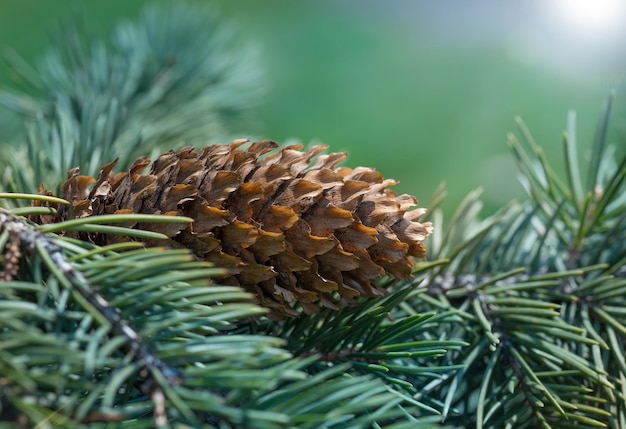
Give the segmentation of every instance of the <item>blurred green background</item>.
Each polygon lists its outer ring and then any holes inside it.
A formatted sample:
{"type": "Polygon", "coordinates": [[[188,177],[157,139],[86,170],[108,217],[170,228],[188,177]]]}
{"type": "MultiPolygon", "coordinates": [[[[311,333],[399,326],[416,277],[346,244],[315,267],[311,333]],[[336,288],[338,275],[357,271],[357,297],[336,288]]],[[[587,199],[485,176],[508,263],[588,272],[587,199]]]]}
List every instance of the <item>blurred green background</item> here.
{"type": "MultiPolygon", "coordinates": [[[[268,138],[283,143],[293,139],[330,144],[332,151],[350,151],[349,166],[373,166],[386,176],[401,180],[395,190],[414,194],[426,206],[439,182],[446,181],[449,195],[444,207],[449,213],[471,189],[483,186],[487,214],[522,194],[513,160],[506,146],[506,133],[515,129],[514,116],[521,115],[550,159],[560,162],[562,151],[562,134],[569,108],[578,111],[578,136],[583,164],[587,157],[601,105],[610,88],[618,87],[618,114],[622,112],[619,88],[624,84],[626,33],[622,24],[626,15],[620,0],[532,0],[507,2],[448,0],[437,1],[375,0],[232,0],[215,2],[225,20],[235,22],[243,40],[257,45],[267,93],[261,106],[255,108],[256,125],[241,131],[241,137],[268,138]],[[590,4],[607,10],[587,9],[590,4]]],[[[114,0],[81,2],[77,0],[0,0],[0,47],[13,49],[33,64],[49,46],[48,32],[74,9],[82,10],[89,28],[105,34],[119,18],[135,18],[146,1],[114,0]]],[[[2,114],[0,122],[0,138],[10,138],[17,126],[17,118],[2,114]]],[[[0,85],[9,85],[9,70],[4,64],[0,65],[0,85]]]]}

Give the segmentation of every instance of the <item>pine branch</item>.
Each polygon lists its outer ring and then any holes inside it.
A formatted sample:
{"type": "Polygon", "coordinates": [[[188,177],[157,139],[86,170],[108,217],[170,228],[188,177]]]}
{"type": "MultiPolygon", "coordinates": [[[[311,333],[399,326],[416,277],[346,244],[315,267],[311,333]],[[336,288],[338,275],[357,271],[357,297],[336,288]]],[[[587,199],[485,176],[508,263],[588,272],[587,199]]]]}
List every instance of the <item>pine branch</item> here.
{"type": "Polygon", "coordinates": [[[124,320],[108,301],[98,294],[82,273],[73,267],[63,253],[61,248],[51,239],[9,212],[0,208],[0,229],[9,233],[8,258],[5,254],[5,264],[1,281],[10,282],[17,273],[19,260],[22,253],[20,249],[33,256],[35,252],[43,259],[47,267],[65,287],[77,291],[85,302],[95,310],[94,317],[102,318],[101,322],[107,323],[115,334],[125,338],[131,353],[135,354],[149,372],[153,370],[159,371],[167,382],[172,385],[180,384],[179,376],[176,371],[165,364],[155,356],[154,352],[143,342],[139,334],[124,320]]]}
{"type": "Polygon", "coordinates": [[[259,100],[259,68],[253,46],[239,46],[232,29],[220,23],[214,9],[199,5],[170,3],[160,3],[144,10],[137,24],[121,23],[114,28],[107,43],[89,36],[77,17],[65,23],[56,35],[54,47],[35,70],[14,54],[10,58],[21,91],[0,91],[0,104],[21,114],[26,120],[26,145],[19,141],[6,150],[21,152],[17,156],[0,160],[4,172],[3,185],[4,189],[20,192],[36,192],[41,182],[55,190],[65,180],[65,173],[76,166],[88,174],[95,174],[99,165],[119,157],[121,166],[127,167],[133,158],[161,149],[165,150],[182,145],[223,140],[242,130],[248,121],[247,113],[259,100]]]}
{"type": "Polygon", "coordinates": [[[363,300],[357,307],[346,307],[339,311],[328,309],[315,316],[304,316],[278,324],[268,324],[257,328],[286,339],[288,349],[300,356],[317,355],[318,362],[334,364],[349,363],[360,374],[372,374],[383,380],[399,397],[403,397],[418,408],[419,415],[440,414],[441,406],[427,397],[416,398],[419,388],[429,380],[462,367],[451,363],[446,355],[452,350],[458,350],[469,344],[457,339],[437,339],[429,334],[437,324],[449,322],[456,318],[455,314],[414,313],[396,318],[391,314],[397,314],[397,309],[411,295],[415,295],[419,280],[412,284],[394,291],[384,298],[363,300]]]}
{"type": "MultiPolygon", "coordinates": [[[[0,283],[0,324],[3,328],[1,340],[8,354],[0,354],[0,376],[6,379],[2,392],[3,401],[17,421],[61,427],[78,427],[82,424],[133,419],[137,424],[150,426],[159,422],[183,422],[197,427],[219,423],[223,427],[279,428],[288,425],[314,428],[322,421],[335,428],[359,428],[421,414],[415,402],[375,378],[352,371],[349,365],[312,356],[307,359],[295,359],[281,348],[282,341],[272,336],[230,332],[243,319],[260,315],[265,311],[247,302],[250,296],[235,287],[206,286],[207,279],[217,273],[205,263],[194,262],[187,251],[168,249],[136,249],[136,242],[102,248],[82,241],[54,236],[4,210],[0,214],[0,250],[15,255],[8,244],[13,236],[18,237],[22,252],[17,256],[22,262],[16,278],[0,283]],[[313,394],[309,386],[318,386],[313,394]]],[[[104,227],[95,216],[89,219],[94,231],[104,227]]]]}
{"type": "MultiPolygon", "coordinates": [[[[483,428],[523,427],[620,427],[625,420],[623,346],[626,322],[621,306],[626,305],[626,289],[623,277],[625,257],[623,247],[625,215],[624,182],[626,157],[604,141],[611,104],[610,99],[602,115],[589,179],[585,181],[575,167],[577,151],[573,139],[567,138],[565,144],[568,180],[560,180],[522,122],[518,120],[524,140],[531,153],[511,134],[509,141],[524,175],[522,180],[531,199],[503,209],[494,217],[481,221],[477,217],[480,201],[473,194],[460,207],[447,231],[435,230],[431,257],[450,258],[450,263],[431,270],[422,287],[427,291],[406,302],[415,312],[462,310],[463,326],[450,324],[439,327],[439,333],[462,339],[473,338],[468,347],[456,352],[455,362],[467,365],[453,377],[432,386],[427,392],[444,402],[444,416],[447,422],[483,428]],[[468,397],[478,397],[478,402],[467,402],[468,397]]],[[[575,132],[574,116],[570,114],[569,137],[575,132]]]]}

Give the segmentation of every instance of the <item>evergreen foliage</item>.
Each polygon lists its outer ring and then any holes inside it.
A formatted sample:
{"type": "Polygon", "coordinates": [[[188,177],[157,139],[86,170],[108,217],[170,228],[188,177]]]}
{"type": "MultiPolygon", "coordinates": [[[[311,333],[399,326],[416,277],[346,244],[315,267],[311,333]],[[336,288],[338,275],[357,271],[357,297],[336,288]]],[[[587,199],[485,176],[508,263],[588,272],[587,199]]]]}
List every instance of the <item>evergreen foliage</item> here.
{"type": "Polygon", "coordinates": [[[84,174],[96,174],[100,165],[119,157],[121,166],[125,168],[137,157],[171,149],[183,141],[191,145],[222,141],[237,132],[247,123],[247,111],[259,100],[260,74],[253,45],[238,43],[232,28],[220,23],[214,10],[198,5],[179,6],[173,2],[146,8],[137,23],[122,22],[114,28],[107,42],[88,34],[77,17],[65,23],[56,35],[54,47],[35,70],[14,54],[7,57],[14,69],[15,83],[19,91],[0,90],[0,103],[22,115],[26,121],[26,150],[22,150],[16,141],[9,150],[21,151],[13,157],[0,159],[0,164],[5,175],[2,186],[8,190],[35,193],[41,183],[56,191],[70,168],[80,167],[84,174]]]}
{"type": "Polygon", "coordinates": [[[445,232],[433,238],[433,257],[450,257],[450,263],[433,269],[427,282],[428,299],[413,308],[418,311],[453,308],[463,312],[467,323],[444,331],[465,339],[475,338],[459,357],[466,367],[437,389],[445,403],[457,407],[464,420],[448,419],[463,424],[481,427],[623,427],[625,423],[624,398],[624,295],[626,285],[623,269],[625,253],[622,244],[625,232],[624,180],[626,157],[618,148],[605,144],[612,101],[611,95],[602,113],[586,183],[581,178],[577,159],[575,114],[571,112],[563,143],[566,162],[567,181],[559,179],[522,122],[517,119],[524,143],[511,133],[509,143],[518,161],[529,200],[522,203],[514,203],[490,219],[480,222],[475,217],[479,203],[476,195],[471,195],[461,206],[445,232]]]}
{"type": "MultiPolygon", "coordinates": [[[[52,208],[7,203],[8,199],[64,202],[46,196],[0,193],[0,252],[4,269],[0,283],[0,415],[9,427],[95,427],[412,428],[626,428],[626,367],[623,349],[626,338],[625,203],[626,153],[607,142],[612,96],[602,112],[588,173],[583,178],[577,159],[575,114],[570,114],[563,143],[567,178],[558,177],[520,119],[519,136],[511,134],[508,141],[519,165],[528,200],[512,203],[490,218],[480,219],[479,192],[471,193],[446,225],[436,207],[443,194],[439,192],[429,207],[435,231],[428,245],[428,261],[417,264],[412,281],[382,280],[387,296],[361,299],[359,305],[275,322],[238,287],[207,285],[220,269],[195,260],[187,249],[145,248],[135,241],[101,247],[72,237],[79,231],[122,235],[139,234],[138,240],[160,238],[158,233],[126,228],[132,222],[191,222],[190,218],[131,215],[96,216],[49,225],[32,224],[23,216],[52,214],[52,208]]],[[[40,96],[3,93],[1,100],[30,112],[27,169],[14,157],[6,159],[4,189],[29,193],[46,174],[58,185],[66,168],[78,165],[88,172],[117,156],[128,161],[147,147],[133,144],[139,134],[149,147],[178,145],[180,139],[207,141],[232,125],[222,115],[218,126],[207,128],[206,112],[215,108],[210,96],[188,97],[190,75],[231,64],[229,47],[221,37],[212,38],[214,50],[202,51],[188,29],[197,24],[198,9],[175,6],[146,13],[140,26],[123,25],[114,32],[127,43],[121,52],[109,47],[75,51],[70,62],[51,61],[41,72],[40,96]],[[152,75],[119,99],[117,67],[82,69],[109,72],[69,86],[77,64],[121,64],[120,55],[131,52],[145,59],[150,51],[141,28],[163,28],[158,40],[173,40],[188,59],[186,69],[164,93],[152,75]],[[158,118],[159,131],[138,132],[158,118]],[[96,98],[104,103],[96,113],[87,112],[96,98]]],[[[232,117],[246,105],[241,87],[225,85],[214,90],[232,102],[232,117]]],[[[213,81],[204,79],[202,88],[210,92],[213,81]]],[[[75,32],[67,36],[80,46],[75,32]]],[[[22,64],[23,74],[35,75],[22,64]]]]}

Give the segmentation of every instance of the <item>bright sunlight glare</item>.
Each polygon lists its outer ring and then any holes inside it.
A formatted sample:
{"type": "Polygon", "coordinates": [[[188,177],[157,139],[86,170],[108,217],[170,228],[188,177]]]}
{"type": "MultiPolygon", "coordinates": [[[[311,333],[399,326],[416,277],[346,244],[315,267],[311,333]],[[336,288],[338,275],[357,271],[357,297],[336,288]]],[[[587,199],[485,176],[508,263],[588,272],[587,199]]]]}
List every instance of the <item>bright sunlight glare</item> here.
{"type": "Polygon", "coordinates": [[[618,26],[626,10],[626,1],[622,0],[553,0],[554,11],[560,21],[569,27],[575,32],[584,37],[594,37],[608,35],[616,31],[618,26]]]}

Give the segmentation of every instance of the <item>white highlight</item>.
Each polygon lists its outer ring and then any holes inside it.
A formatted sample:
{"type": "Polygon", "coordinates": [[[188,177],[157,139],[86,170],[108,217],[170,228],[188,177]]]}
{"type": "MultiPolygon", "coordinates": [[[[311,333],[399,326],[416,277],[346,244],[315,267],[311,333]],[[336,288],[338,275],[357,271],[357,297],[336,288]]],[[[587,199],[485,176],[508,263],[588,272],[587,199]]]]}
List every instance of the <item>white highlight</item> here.
{"type": "Polygon", "coordinates": [[[552,0],[552,3],[556,17],[559,20],[581,36],[589,36],[593,37],[601,35],[607,35],[614,32],[620,24],[626,10],[626,2],[623,0],[552,0]]]}

